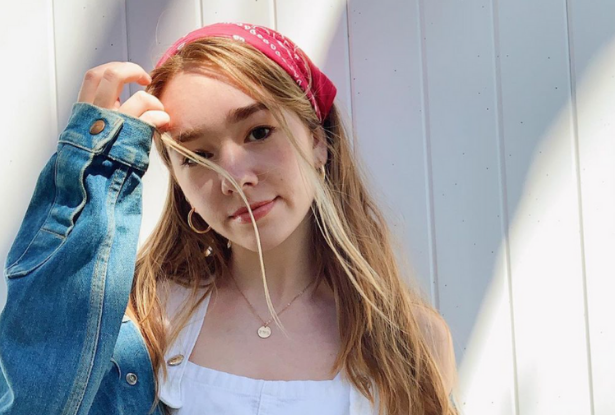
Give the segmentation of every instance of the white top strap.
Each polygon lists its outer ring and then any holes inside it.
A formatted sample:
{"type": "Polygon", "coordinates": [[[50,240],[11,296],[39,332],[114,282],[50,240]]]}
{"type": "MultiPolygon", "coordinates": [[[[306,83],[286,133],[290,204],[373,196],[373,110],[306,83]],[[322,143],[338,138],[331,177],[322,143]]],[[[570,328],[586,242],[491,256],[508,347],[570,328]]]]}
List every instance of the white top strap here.
{"type": "MultiPolygon", "coordinates": [[[[183,376],[186,365],[191,354],[202,326],[209,299],[208,296],[199,306],[195,311],[186,325],[179,334],[175,342],[169,347],[165,356],[165,360],[167,367],[168,376],[165,382],[161,373],[158,374],[159,390],[159,396],[161,401],[171,408],[180,408],[183,403],[183,397],[181,391],[181,380],[183,376]]],[[[175,283],[169,283],[169,294],[166,300],[166,316],[165,323],[168,328],[172,327],[172,322],[179,312],[181,307],[185,305],[189,298],[192,290],[181,286],[175,283]]]]}

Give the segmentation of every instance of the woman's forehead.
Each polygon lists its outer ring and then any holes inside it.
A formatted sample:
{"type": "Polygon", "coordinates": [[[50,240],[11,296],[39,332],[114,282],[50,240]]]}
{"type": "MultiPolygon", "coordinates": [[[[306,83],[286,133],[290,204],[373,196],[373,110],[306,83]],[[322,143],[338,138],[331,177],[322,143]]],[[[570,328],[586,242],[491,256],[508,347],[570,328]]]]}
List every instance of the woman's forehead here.
{"type": "Polygon", "coordinates": [[[197,100],[203,103],[217,103],[221,100],[225,103],[234,101],[245,102],[253,101],[255,100],[235,85],[223,79],[205,74],[189,72],[184,72],[178,74],[168,81],[160,98],[160,100],[169,104],[176,104],[184,102],[191,102],[197,100]]]}
{"type": "Polygon", "coordinates": [[[237,88],[219,80],[199,74],[180,74],[169,82],[160,99],[171,118],[168,128],[174,132],[178,129],[197,129],[197,124],[226,125],[236,124],[254,113],[267,110],[264,105],[237,88]]]}

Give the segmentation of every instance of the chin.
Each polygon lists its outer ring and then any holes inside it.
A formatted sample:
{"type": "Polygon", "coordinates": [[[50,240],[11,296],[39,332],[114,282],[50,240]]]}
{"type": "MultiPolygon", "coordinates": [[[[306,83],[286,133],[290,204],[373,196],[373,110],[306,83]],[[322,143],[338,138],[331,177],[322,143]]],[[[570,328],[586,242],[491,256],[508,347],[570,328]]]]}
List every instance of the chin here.
{"type": "MultiPolygon", "coordinates": [[[[263,253],[274,249],[281,245],[286,240],[289,235],[281,232],[279,228],[274,227],[270,231],[267,229],[259,229],[261,246],[263,253]]],[[[243,248],[258,254],[257,240],[252,227],[250,227],[251,233],[250,237],[244,238],[240,241],[234,242],[234,244],[240,244],[243,248]]]]}

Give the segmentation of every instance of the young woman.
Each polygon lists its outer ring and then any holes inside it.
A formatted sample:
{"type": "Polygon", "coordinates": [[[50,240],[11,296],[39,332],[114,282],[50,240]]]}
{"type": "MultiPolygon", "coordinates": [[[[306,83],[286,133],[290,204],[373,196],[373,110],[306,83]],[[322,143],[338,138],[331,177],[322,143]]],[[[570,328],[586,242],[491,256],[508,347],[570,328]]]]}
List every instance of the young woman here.
{"type": "Polygon", "coordinates": [[[112,63],[88,71],[68,128],[61,137],[59,149],[42,174],[33,201],[7,261],[9,301],[0,321],[0,355],[5,381],[0,413],[143,413],[157,391],[152,410],[183,414],[457,414],[448,397],[456,379],[451,337],[443,318],[406,285],[395,259],[387,226],[364,184],[334,100],[336,88],[294,43],[272,29],[246,24],[223,23],[200,28],[177,41],[162,58],[150,76],[134,64],[112,63]],[[147,140],[156,126],[155,143],[171,175],[164,215],[136,259],[136,269],[132,280],[139,215],[140,177],[147,166],[147,140]],[[121,105],[118,98],[124,83],[137,81],[148,86],[121,105]],[[43,372],[20,374],[20,368],[40,363],[32,354],[50,357],[43,372]],[[18,309],[25,309],[41,329],[20,329],[18,309]],[[25,400],[42,374],[48,377],[34,402],[25,400]],[[76,297],[75,303],[58,305],[67,294],[76,297]],[[56,209],[60,219],[47,226],[56,209]],[[58,193],[70,200],[58,206],[58,193]],[[36,249],[44,241],[53,246],[36,249]],[[42,295],[42,304],[30,300],[42,295]],[[127,316],[121,318],[128,299],[127,316]]]}

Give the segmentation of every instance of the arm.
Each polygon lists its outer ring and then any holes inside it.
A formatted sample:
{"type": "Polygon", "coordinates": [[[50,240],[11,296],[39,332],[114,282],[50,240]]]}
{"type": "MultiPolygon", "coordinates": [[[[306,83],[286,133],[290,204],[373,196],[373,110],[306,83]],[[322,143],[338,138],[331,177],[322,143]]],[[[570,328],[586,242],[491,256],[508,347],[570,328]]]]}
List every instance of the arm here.
{"type": "Polygon", "coordinates": [[[0,317],[0,414],[87,414],[112,355],[132,283],[141,217],[141,178],[148,165],[148,156],[154,127],[130,116],[85,103],[76,103],[65,131],[60,136],[57,150],[40,174],[31,202],[7,258],[4,271],[8,288],[7,303],[0,317]],[[97,121],[100,131],[91,126],[97,121]]]}

